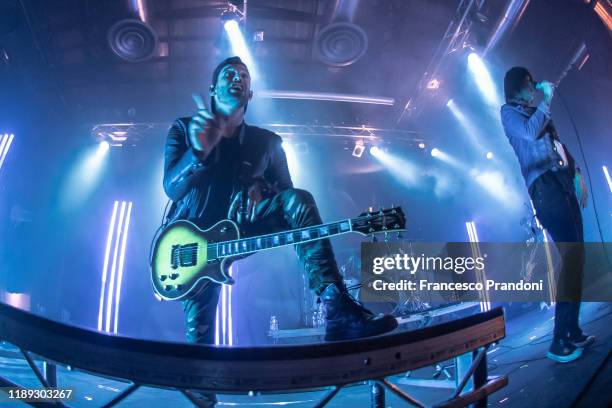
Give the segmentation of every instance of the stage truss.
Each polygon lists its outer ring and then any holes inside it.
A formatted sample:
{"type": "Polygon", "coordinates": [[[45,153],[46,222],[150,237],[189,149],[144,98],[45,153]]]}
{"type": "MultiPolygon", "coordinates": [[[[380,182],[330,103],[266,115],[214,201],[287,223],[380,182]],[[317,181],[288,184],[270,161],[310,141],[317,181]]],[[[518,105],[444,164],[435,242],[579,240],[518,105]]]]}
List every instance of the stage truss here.
{"type": "MultiPolygon", "coordinates": [[[[425,142],[424,136],[421,132],[398,129],[388,129],[365,126],[308,125],[302,124],[274,124],[255,124],[258,126],[272,131],[285,138],[294,139],[304,142],[311,138],[325,138],[329,140],[351,142],[358,140],[371,143],[392,143],[396,142],[416,148],[425,142]]],[[[143,122],[141,123],[114,123],[93,125],[91,129],[91,136],[99,141],[105,140],[112,146],[116,147],[127,146],[135,146],[145,141],[149,138],[165,137],[170,127],[170,123],[154,122],[143,122]]]]}

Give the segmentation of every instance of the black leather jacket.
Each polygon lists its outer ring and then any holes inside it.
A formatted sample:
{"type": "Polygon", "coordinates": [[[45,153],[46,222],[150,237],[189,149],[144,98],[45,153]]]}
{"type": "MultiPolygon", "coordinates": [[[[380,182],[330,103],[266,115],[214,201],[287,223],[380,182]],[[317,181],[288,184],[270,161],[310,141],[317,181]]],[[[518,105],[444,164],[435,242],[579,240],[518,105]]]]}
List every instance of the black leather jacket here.
{"type": "MultiPolygon", "coordinates": [[[[228,208],[216,208],[212,211],[213,206],[221,204],[215,201],[215,192],[211,182],[215,174],[214,169],[219,162],[220,153],[218,145],[203,162],[195,150],[191,148],[187,129],[191,117],[177,119],[170,128],[165,147],[165,159],[163,185],[167,196],[174,202],[168,216],[168,220],[189,219],[204,227],[214,224],[220,219],[207,219],[207,212],[227,214],[228,208]]],[[[264,180],[274,193],[293,187],[289,172],[285,153],[281,145],[282,139],[273,132],[243,123],[239,130],[240,158],[235,159],[250,163],[249,174],[252,179],[264,180]]]]}

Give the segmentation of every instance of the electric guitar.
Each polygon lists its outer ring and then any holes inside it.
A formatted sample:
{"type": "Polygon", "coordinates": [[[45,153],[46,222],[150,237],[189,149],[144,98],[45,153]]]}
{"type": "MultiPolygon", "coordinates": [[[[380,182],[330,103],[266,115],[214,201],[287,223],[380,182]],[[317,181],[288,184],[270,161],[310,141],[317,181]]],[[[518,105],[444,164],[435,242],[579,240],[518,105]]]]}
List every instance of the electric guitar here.
{"type": "Polygon", "coordinates": [[[230,220],[223,220],[204,231],[189,221],[181,220],[171,223],[164,229],[155,242],[151,260],[151,277],[154,290],[164,300],[180,300],[188,296],[199,281],[208,280],[222,284],[233,284],[234,280],[229,274],[229,267],[233,261],[260,251],[327,238],[347,233],[359,233],[366,236],[378,233],[401,232],[405,227],[405,217],[401,207],[396,207],[377,211],[364,212],[357,217],[324,224],[281,232],[245,238],[241,238],[237,224],[230,220]]]}

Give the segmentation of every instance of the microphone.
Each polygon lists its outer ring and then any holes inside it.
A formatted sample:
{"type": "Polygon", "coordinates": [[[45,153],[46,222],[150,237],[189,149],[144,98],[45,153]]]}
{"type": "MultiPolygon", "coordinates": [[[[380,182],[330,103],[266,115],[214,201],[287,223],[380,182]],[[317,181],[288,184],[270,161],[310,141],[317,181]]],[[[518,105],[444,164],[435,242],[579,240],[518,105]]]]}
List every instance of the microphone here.
{"type": "MultiPolygon", "coordinates": [[[[577,67],[582,60],[584,59],[584,55],[586,51],[586,45],[583,41],[581,43],[570,60],[568,64],[553,83],[555,88],[559,86],[561,82],[573,68],[577,67]]],[[[542,89],[542,82],[538,80],[535,84],[535,89],[540,90],[542,89]]]]}

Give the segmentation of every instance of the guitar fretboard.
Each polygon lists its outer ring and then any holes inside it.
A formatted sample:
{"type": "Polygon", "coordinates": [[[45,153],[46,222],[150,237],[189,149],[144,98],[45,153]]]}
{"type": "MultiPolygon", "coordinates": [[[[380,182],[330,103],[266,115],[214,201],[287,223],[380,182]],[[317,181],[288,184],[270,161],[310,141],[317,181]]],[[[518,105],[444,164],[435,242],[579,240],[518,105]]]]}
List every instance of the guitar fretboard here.
{"type": "Polygon", "coordinates": [[[292,245],[325,238],[346,233],[351,232],[351,219],[346,219],[341,221],[309,227],[271,234],[230,241],[209,244],[207,248],[209,257],[221,258],[251,253],[283,246],[292,245]]]}

